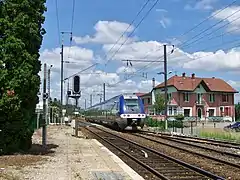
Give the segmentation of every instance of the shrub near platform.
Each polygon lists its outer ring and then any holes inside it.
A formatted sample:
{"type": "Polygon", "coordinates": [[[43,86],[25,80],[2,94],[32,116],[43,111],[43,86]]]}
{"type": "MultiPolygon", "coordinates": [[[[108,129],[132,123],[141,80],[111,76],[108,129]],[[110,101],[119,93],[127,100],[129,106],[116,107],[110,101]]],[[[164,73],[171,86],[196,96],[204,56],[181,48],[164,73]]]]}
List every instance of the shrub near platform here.
{"type": "MultiPolygon", "coordinates": [[[[148,117],[146,121],[146,125],[149,127],[158,127],[160,130],[164,130],[165,128],[165,121],[161,121],[154,119],[153,119],[150,117],[148,117]]],[[[183,124],[182,120],[176,120],[174,121],[168,121],[168,128],[174,128],[172,127],[179,128],[183,128],[183,124]]]]}
{"type": "Polygon", "coordinates": [[[41,47],[43,35],[46,32],[41,27],[45,20],[42,14],[46,11],[45,4],[46,0],[39,0],[35,1],[31,0],[5,0],[0,2],[0,47],[1,51],[0,56],[0,112],[1,119],[0,128],[2,131],[0,135],[0,154],[8,154],[23,150],[25,151],[31,147],[31,139],[33,132],[32,122],[34,118],[36,105],[38,102],[38,95],[40,84],[40,78],[38,74],[41,69],[41,64],[39,60],[40,55],[39,50],[41,47]]]}

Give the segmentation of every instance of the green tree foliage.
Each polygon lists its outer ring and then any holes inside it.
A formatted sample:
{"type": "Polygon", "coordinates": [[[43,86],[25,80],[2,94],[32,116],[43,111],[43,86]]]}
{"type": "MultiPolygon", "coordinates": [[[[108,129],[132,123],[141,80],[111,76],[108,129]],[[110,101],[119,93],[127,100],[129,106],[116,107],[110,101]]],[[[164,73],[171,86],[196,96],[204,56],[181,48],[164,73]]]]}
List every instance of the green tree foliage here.
{"type": "Polygon", "coordinates": [[[31,145],[31,139],[33,132],[32,124],[35,116],[35,109],[38,102],[38,95],[40,84],[40,78],[38,74],[41,68],[41,64],[39,60],[39,51],[45,31],[42,27],[45,19],[43,14],[46,10],[45,3],[46,0],[5,0],[1,2],[0,11],[0,61],[1,68],[0,71],[0,87],[2,92],[0,102],[0,127],[3,131],[1,135],[0,134],[1,148],[3,153],[9,153],[21,150],[27,150],[31,145]],[[14,95],[9,96],[9,91],[14,92],[14,95]]]}
{"type": "Polygon", "coordinates": [[[164,109],[165,108],[164,103],[165,103],[164,96],[161,94],[156,94],[154,106],[153,104],[153,108],[154,107],[156,112],[159,113],[161,113],[164,109]]]}
{"type": "Polygon", "coordinates": [[[239,103],[235,105],[235,115],[236,121],[240,121],[240,103],[239,103]]]}

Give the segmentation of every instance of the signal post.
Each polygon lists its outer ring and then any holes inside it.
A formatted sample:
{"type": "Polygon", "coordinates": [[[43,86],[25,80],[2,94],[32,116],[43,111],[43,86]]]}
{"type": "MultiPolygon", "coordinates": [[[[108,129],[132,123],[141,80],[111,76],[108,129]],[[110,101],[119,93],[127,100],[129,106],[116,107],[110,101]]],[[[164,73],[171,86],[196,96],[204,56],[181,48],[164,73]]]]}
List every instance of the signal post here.
{"type": "Polygon", "coordinates": [[[75,122],[75,135],[77,138],[78,134],[78,128],[77,113],[78,101],[81,96],[80,85],[80,76],[76,75],[73,78],[73,89],[72,91],[68,90],[67,95],[69,99],[69,97],[75,99],[76,103],[75,101],[75,113],[76,117],[75,122]]]}

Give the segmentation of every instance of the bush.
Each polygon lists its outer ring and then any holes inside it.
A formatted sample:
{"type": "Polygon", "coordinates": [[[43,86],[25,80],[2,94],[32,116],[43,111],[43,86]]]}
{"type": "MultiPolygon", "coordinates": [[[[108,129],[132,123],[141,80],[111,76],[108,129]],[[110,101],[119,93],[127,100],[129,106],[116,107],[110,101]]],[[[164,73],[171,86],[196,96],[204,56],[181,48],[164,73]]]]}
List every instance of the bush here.
{"type": "Polygon", "coordinates": [[[41,68],[41,64],[39,60],[39,50],[41,46],[43,35],[46,31],[40,27],[44,21],[43,13],[46,9],[44,4],[46,0],[36,0],[38,1],[26,0],[21,1],[17,0],[7,0],[1,1],[0,10],[0,51],[1,49],[0,58],[1,59],[0,66],[1,70],[0,71],[0,111],[1,119],[0,128],[2,131],[0,138],[2,151],[0,153],[6,154],[22,150],[28,150],[31,146],[31,138],[34,131],[32,124],[33,119],[34,120],[36,104],[38,103],[38,95],[40,84],[40,78],[38,74],[41,68]]]}
{"type": "MultiPolygon", "coordinates": [[[[152,119],[150,116],[146,121],[146,125],[150,127],[157,127],[161,129],[165,129],[165,121],[159,121],[155,119],[152,119]]],[[[168,128],[174,128],[172,127],[179,128],[183,128],[183,122],[179,120],[175,120],[177,121],[168,121],[168,128]]]]}

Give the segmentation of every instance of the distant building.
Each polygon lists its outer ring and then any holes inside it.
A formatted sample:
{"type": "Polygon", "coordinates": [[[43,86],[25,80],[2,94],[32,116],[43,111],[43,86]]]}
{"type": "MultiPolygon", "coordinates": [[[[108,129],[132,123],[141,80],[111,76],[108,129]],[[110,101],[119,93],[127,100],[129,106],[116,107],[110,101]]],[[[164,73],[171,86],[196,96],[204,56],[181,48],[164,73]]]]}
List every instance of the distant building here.
{"type": "MultiPolygon", "coordinates": [[[[234,98],[234,94],[238,92],[234,89],[227,83],[223,80],[215,77],[209,78],[205,78],[195,77],[195,74],[193,74],[188,78],[184,72],[181,77],[176,75],[168,79],[167,83],[168,91],[168,116],[173,116],[178,114],[182,114],[186,117],[196,117],[200,120],[213,117],[220,117],[226,120],[234,120],[235,118],[234,98]]],[[[144,102],[146,113],[150,114],[154,113],[152,106],[155,102],[155,98],[157,93],[164,94],[164,82],[153,88],[151,92],[140,96],[144,102]]]]}

